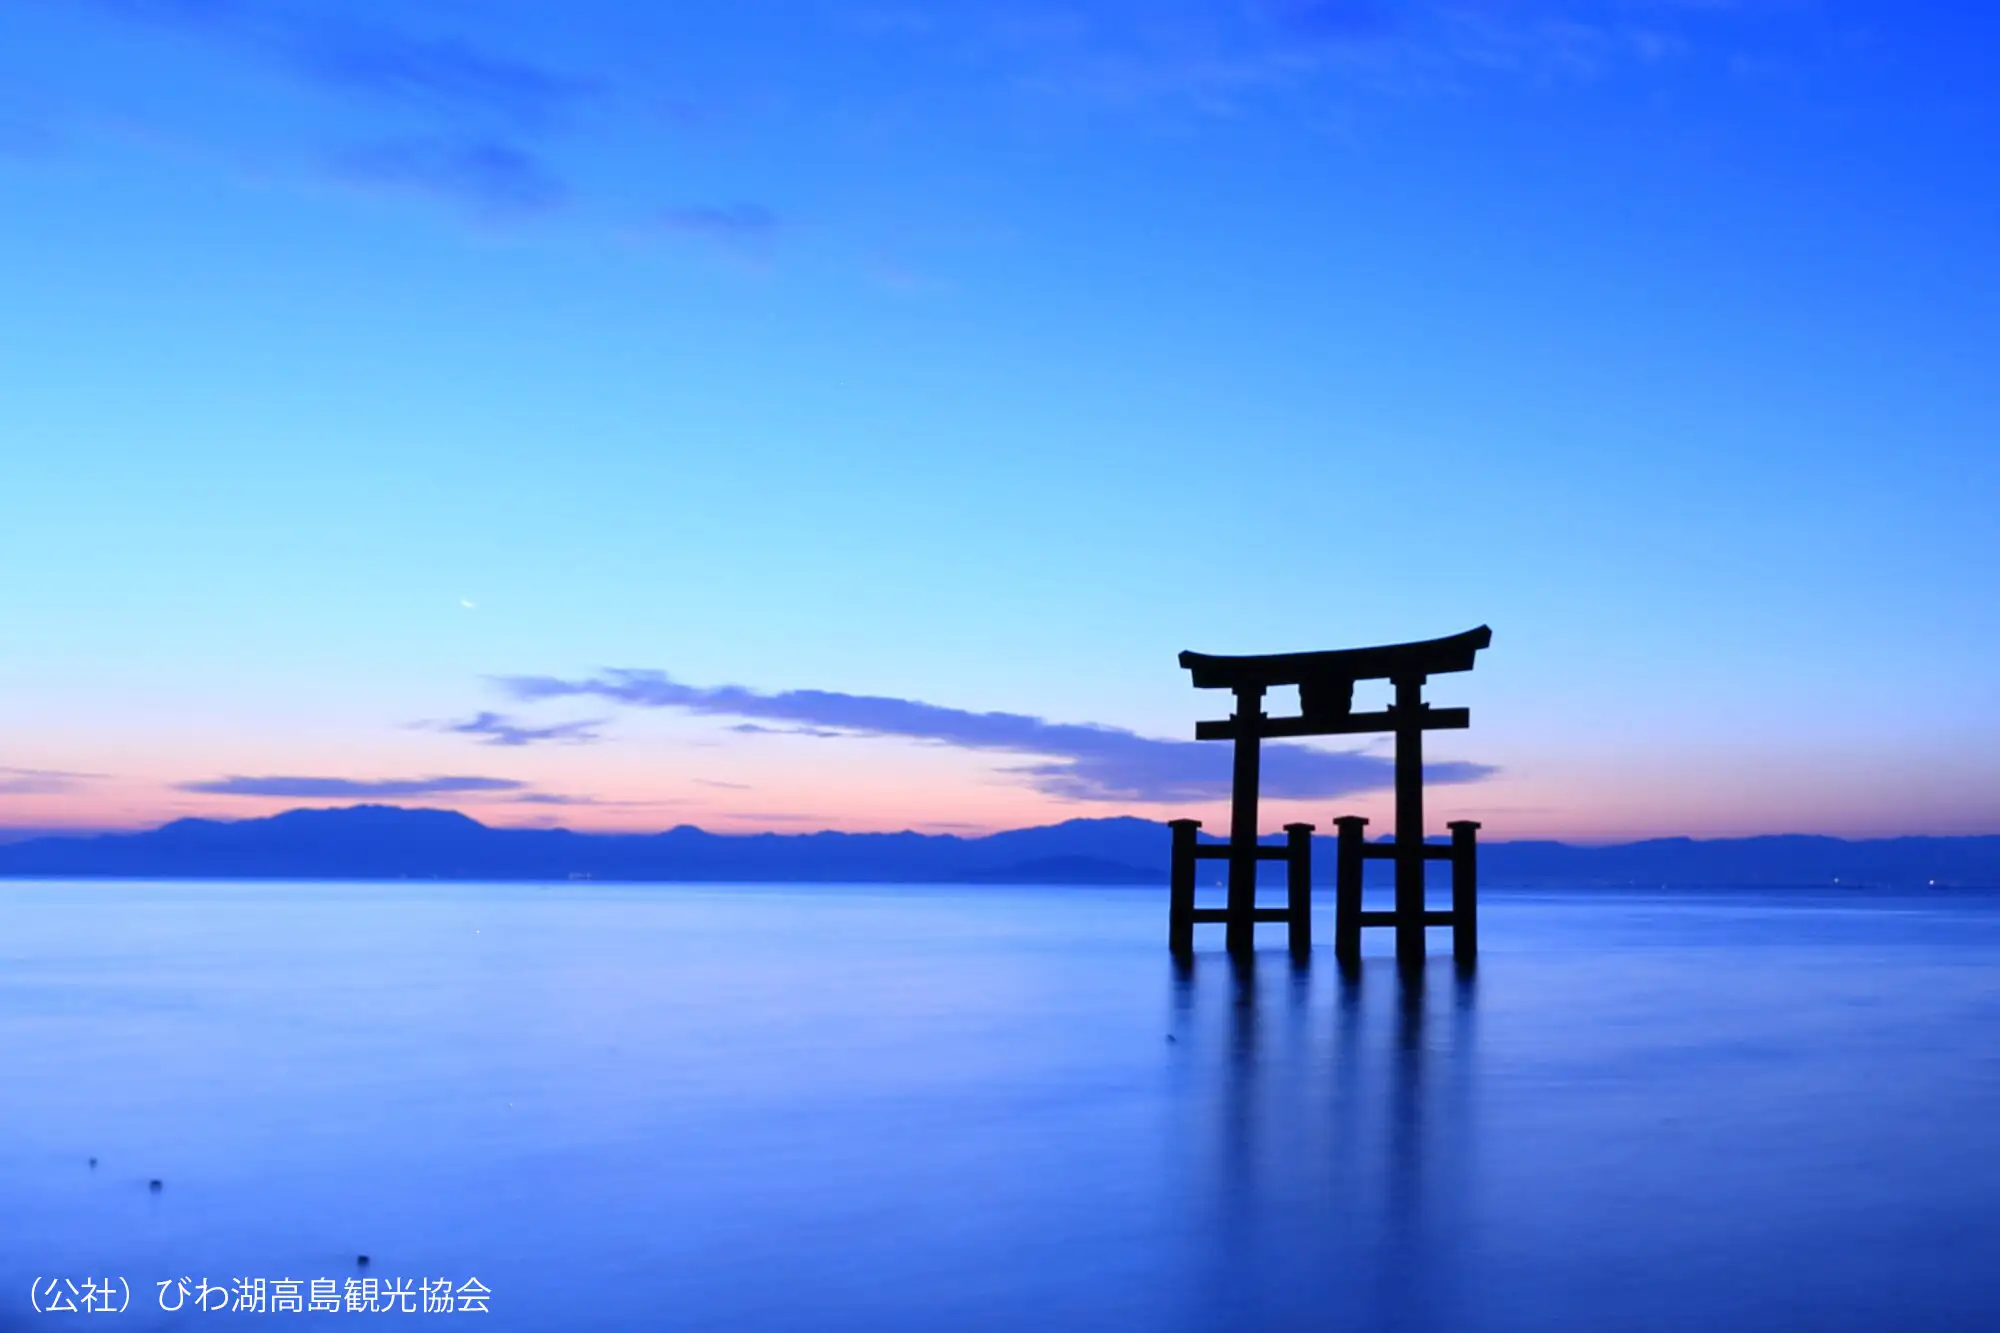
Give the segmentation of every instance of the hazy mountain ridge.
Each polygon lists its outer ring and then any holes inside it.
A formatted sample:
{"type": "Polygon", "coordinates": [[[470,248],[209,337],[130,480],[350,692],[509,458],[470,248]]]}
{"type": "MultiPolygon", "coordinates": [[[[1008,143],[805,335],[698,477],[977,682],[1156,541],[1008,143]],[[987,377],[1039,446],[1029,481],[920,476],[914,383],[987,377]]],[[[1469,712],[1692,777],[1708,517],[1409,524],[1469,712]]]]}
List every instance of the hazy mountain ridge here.
{"type": "MultiPolygon", "coordinates": [[[[1169,838],[1165,824],[1129,817],[1079,820],[976,837],[906,832],[724,835],[686,825],[654,834],[602,834],[490,827],[455,811],[366,805],[335,809],[303,809],[246,821],[182,820],[146,832],[45,838],[0,845],[0,877],[473,879],[756,882],[1165,883],[1169,838]]],[[[1793,885],[2000,886],[2000,836],[1903,838],[1851,841],[1822,836],[1782,835],[1718,840],[1671,838],[1604,846],[1538,841],[1488,843],[1481,850],[1481,879],[1486,884],[1793,885]]],[[[1333,863],[1331,838],[1315,839],[1315,882],[1330,880],[1333,863]]],[[[1220,873],[1220,862],[1203,862],[1204,879],[1220,873]]]]}

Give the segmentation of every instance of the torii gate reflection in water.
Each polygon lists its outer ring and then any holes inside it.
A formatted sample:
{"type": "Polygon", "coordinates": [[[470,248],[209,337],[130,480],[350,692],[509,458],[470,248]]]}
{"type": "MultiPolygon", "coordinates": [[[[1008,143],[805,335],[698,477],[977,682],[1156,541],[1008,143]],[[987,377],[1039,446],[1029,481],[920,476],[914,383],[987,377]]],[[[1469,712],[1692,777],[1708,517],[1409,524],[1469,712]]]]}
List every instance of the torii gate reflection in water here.
{"type": "Polygon", "coordinates": [[[1344,962],[1358,960],[1363,927],[1394,926],[1398,962],[1422,963],[1426,926],[1452,926],[1454,957],[1466,964],[1477,954],[1476,821],[1453,821],[1449,845],[1429,845],[1424,842],[1422,733],[1429,730],[1469,727],[1469,709],[1432,707],[1421,699],[1427,676],[1472,670],[1475,654],[1490,645],[1491,629],[1483,626],[1447,638],[1359,649],[1255,656],[1216,656],[1183,651],[1178,659],[1197,687],[1233,690],[1237,710],[1228,720],[1197,723],[1196,738],[1235,741],[1230,838],[1226,845],[1198,844],[1196,819],[1173,820],[1169,947],[1177,954],[1191,953],[1195,923],[1226,922],[1226,947],[1235,955],[1251,952],[1257,921],[1286,922],[1294,953],[1311,948],[1310,859],[1312,824],[1288,824],[1286,845],[1263,847],[1257,841],[1260,743],[1268,738],[1393,732],[1395,736],[1395,832],[1392,844],[1368,844],[1362,816],[1337,818],[1336,953],[1344,962]],[[1370,858],[1394,859],[1396,904],[1391,912],[1361,910],[1363,863],[1370,858]],[[1228,859],[1228,903],[1222,910],[1194,908],[1195,862],[1203,857],[1228,859]],[[1261,909],[1255,905],[1257,861],[1280,860],[1287,864],[1287,906],[1261,909]],[[1450,860],[1453,869],[1451,910],[1427,911],[1424,884],[1426,859],[1450,860]],[[1385,711],[1358,714],[1351,711],[1355,681],[1387,678],[1394,687],[1394,703],[1385,711]],[[1268,717],[1261,706],[1268,687],[1297,685],[1302,709],[1297,717],[1268,717]]]}

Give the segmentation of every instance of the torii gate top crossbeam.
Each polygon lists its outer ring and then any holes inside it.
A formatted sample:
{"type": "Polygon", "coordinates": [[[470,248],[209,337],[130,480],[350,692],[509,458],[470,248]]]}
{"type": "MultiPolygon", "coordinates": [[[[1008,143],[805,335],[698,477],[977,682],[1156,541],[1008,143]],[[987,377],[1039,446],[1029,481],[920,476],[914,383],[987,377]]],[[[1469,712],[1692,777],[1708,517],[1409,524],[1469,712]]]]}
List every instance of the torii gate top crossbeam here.
{"type": "Polygon", "coordinates": [[[1417,692],[1427,675],[1471,670],[1476,652],[1491,645],[1491,628],[1482,626],[1458,635],[1411,643],[1345,650],[1252,656],[1220,656],[1181,652],[1180,664],[1191,671],[1196,688],[1228,688],[1239,694],[1239,714],[1229,719],[1197,723],[1196,739],[1233,739],[1247,734],[1273,738],[1397,731],[1413,726],[1422,729],[1463,728],[1469,725],[1469,712],[1462,708],[1433,708],[1422,703],[1417,692]],[[1357,680],[1387,678],[1398,684],[1400,704],[1386,712],[1353,713],[1353,686],[1357,680]],[[1269,686],[1298,685],[1301,716],[1267,718],[1255,703],[1269,686]],[[1247,723],[1240,707],[1246,692],[1252,701],[1247,723]],[[1403,700],[1403,686],[1412,692],[1403,700]]]}
{"type": "Polygon", "coordinates": [[[1183,651],[1179,656],[1179,665],[1191,671],[1195,688],[1224,688],[1333,685],[1371,679],[1398,679],[1472,670],[1475,652],[1491,645],[1491,629],[1484,625],[1456,635],[1424,641],[1344,650],[1244,656],[1222,656],[1183,651]]]}

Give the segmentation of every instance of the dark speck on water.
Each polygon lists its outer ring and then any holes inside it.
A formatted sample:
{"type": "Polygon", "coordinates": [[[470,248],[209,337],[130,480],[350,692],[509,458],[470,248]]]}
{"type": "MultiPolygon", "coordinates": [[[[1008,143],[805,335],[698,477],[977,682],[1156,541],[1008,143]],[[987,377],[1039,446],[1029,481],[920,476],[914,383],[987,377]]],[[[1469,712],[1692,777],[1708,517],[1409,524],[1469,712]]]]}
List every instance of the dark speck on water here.
{"type": "Polygon", "coordinates": [[[148,1183],[148,1187],[151,1192],[160,1192],[163,1188],[163,1182],[159,1179],[151,1179],[148,1183]]]}
{"type": "Polygon", "coordinates": [[[0,1157],[0,1217],[29,1242],[0,1245],[0,1293],[18,1293],[41,1274],[123,1273],[147,1301],[162,1277],[331,1277],[355,1237],[393,1254],[385,1273],[476,1279],[493,1293],[482,1329],[1138,1333],[1376,1329],[1421,1333],[2000,1330],[2000,1062],[1988,1057],[2000,1011],[2000,894],[1485,892],[1477,975],[1456,976],[1440,930],[1429,969],[1402,978],[1380,937],[1352,979],[1322,949],[1295,969],[1275,929],[1251,966],[1234,966],[1206,932],[1189,969],[1165,951],[1166,889],[609,885],[345,884],[47,883],[0,882],[0,1067],[9,1073],[0,1157]],[[66,1167],[84,1141],[112,1160],[170,1165],[185,1182],[172,1209],[79,1185],[66,1167]],[[494,923],[495,940],[463,950],[471,920],[494,923]]]}

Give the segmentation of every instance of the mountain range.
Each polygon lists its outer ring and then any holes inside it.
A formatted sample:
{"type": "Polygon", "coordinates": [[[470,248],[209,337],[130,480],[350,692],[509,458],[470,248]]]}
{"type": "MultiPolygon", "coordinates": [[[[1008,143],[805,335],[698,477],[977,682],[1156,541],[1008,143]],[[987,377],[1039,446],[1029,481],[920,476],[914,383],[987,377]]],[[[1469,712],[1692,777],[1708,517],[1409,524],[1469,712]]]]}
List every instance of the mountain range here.
{"type": "MultiPolygon", "coordinates": [[[[901,833],[717,834],[687,825],[648,835],[493,827],[451,810],[363,805],[307,809],[240,821],[183,819],[143,832],[39,837],[0,846],[0,877],[555,880],[749,882],[1057,883],[1166,885],[1169,834],[1165,824],[1129,817],[1078,820],[975,837],[901,833]]],[[[1739,886],[1818,885],[2000,887],[2000,836],[1914,837],[1868,840],[1784,835],[1721,839],[1664,838],[1608,846],[1524,841],[1483,843],[1479,867],[1482,884],[1540,886],[1739,886]]],[[[1331,882],[1332,838],[1315,838],[1314,881],[1331,882]]],[[[1221,862],[1203,861],[1203,881],[1220,878],[1221,862]]]]}

